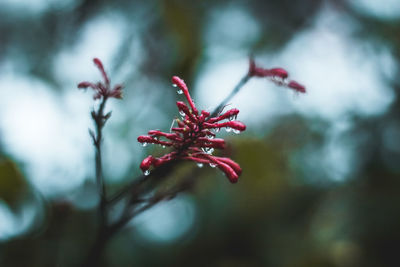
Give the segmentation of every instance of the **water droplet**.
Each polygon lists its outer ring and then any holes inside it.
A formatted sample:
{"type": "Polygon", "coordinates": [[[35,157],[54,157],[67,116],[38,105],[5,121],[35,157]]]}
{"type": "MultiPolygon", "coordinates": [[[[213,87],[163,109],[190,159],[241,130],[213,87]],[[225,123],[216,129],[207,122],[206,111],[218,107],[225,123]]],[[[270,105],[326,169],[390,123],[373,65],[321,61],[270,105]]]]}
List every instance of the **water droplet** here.
{"type": "Polygon", "coordinates": [[[217,134],[220,130],[220,128],[215,128],[214,130],[217,134]]]}
{"type": "Polygon", "coordinates": [[[209,148],[207,152],[206,153],[211,155],[214,151],[214,148],[209,148]]]}
{"type": "Polygon", "coordinates": [[[235,129],[231,130],[234,132],[232,133],[239,134],[242,132],[239,130],[235,129]]]}
{"type": "Polygon", "coordinates": [[[235,115],[233,115],[229,117],[229,121],[231,121],[235,119],[235,115]]]}
{"type": "Polygon", "coordinates": [[[210,163],[209,165],[210,167],[215,168],[217,165],[218,164],[210,163]]]}
{"type": "Polygon", "coordinates": [[[227,127],[225,128],[226,132],[231,132],[233,130],[231,129],[233,128],[227,127]]]}
{"type": "Polygon", "coordinates": [[[146,170],[143,172],[145,176],[148,176],[150,173],[150,171],[148,170],[146,170]]]}
{"type": "Polygon", "coordinates": [[[147,143],[145,142],[141,144],[143,145],[141,146],[146,147],[147,145],[147,143]]]}
{"type": "Polygon", "coordinates": [[[183,94],[183,90],[179,89],[178,91],[177,89],[177,94],[183,94]]]}
{"type": "Polygon", "coordinates": [[[166,146],[164,145],[162,145],[162,148],[166,148],[166,146]]]}
{"type": "Polygon", "coordinates": [[[186,115],[185,112],[184,112],[181,110],[179,110],[179,114],[184,117],[186,115]]]}
{"type": "Polygon", "coordinates": [[[206,137],[210,139],[213,139],[215,137],[212,135],[207,135],[206,137]]]}
{"type": "Polygon", "coordinates": [[[197,165],[200,169],[201,168],[203,167],[203,163],[197,163],[197,165]]]}
{"type": "Polygon", "coordinates": [[[172,84],[173,87],[177,87],[177,85],[176,84],[172,84]]]}

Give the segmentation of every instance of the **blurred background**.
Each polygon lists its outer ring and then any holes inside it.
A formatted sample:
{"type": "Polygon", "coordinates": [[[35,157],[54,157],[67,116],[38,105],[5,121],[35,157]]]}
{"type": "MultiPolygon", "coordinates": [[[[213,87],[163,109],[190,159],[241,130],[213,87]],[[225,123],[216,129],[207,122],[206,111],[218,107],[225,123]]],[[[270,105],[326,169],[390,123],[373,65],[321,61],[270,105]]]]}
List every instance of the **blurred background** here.
{"type": "MultiPolygon", "coordinates": [[[[107,187],[113,193],[140,175],[139,163],[148,153],[163,154],[162,148],[139,145],[135,138],[151,129],[168,130],[174,117],[179,116],[174,102],[182,99],[171,85],[170,76],[177,75],[185,79],[199,108],[211,110],[224,98],[247,71],[250,53],[261,67],[285,67],[293,79],[307,86],[307,95],[297,95],[264,79],[252,79],[232,101],[230,106],[241,110],[238,119],[246,123],[247,129],[243,134],[220,133],[229,143],[228,154],[244,168],[239,183],[232,185],[220,171],[206,167],[201,169],[196,190],[163,203],[137,217],[109,243],[102,262],[103,266],[369,266],[399,266],[400,232],[400,141],[399,77],[400,39],[400,0],[310,0],[186,1],[182,0],[156,1],[130,0],[0,0],[0,266],[76,266],[85,257],[95,232],[97,199],[94,181],[94,152],[87,129],[93,127],[89,113],[98,104],[92,100],[92,93],[76,89],[78,81],[100,81],[100,75],[91,60],[96,56],[102,60],[113,82],[125,84],[124,100],[110,100],[106,109],[114,111],[105,129],[104,164],[107,187]]],[[[185,163],[184,168],[189,173],[198,167],[193,163],[185,163]]]]}

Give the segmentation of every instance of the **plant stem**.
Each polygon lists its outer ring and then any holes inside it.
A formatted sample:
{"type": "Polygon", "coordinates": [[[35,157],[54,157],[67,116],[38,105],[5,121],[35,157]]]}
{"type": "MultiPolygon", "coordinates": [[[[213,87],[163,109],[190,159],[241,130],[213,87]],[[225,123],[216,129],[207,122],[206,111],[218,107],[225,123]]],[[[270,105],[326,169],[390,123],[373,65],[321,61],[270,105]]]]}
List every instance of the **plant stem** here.
{"type": "Polygon", "coordinates": [[[224,107],[241,89],[249,80],[252,77],[248,74],[242,77],[242,78],[239,82],[234,88],[228,96],[215,108],[211,114],[210,117],[215,117],[224,107]]]}
{"type": "Polygon", "coordinates": [[[105,104],[106,106],[107,97],[103,97],[102,101],[97,112],[93,111],[92,115],[95,125],[96,134],[91,133],[95,148],[95,172],[96,182],[99,198],[99,205],[98,209],[99,223],[95,241],[87,258],[83,266],[98,266],[101,255],[109,238],[112,236],[108,234],[107,225],[107,214],[106,205],[107,201],[106,192],[104,181],[102,163],[102,152],[101,148],[102,142],[102,130],[105,124],[107,118],[104,114],[105,104]]]}
{"type": "Polygon", "coordinates": [[[96,136],[94,142],[96,152],[95,153],[95,169],[96,181],[98,189],[98,192],[101,199],[106,199],[106,193],[103,176],[102,163],[101,145],[102,143],[102,130],[104,126],[105,122],[104,110],[107,99],[107,97],[104,97],[97,112],[92,115],[95,123],[96,129],[96,136]]]}

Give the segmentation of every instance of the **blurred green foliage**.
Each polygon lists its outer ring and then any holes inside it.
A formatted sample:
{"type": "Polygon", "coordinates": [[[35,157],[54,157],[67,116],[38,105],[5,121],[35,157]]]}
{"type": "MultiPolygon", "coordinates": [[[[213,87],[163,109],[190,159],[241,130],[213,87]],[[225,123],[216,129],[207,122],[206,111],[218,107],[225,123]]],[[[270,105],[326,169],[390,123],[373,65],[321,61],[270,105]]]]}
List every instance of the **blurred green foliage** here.
{"type": "Polygon", "coordinates": [[[4,159],[0,161],[0,199],[2,200],[12,207],[15,205],[19,198],[21,198],[23,192],[26,191],[27,184],[22,174],[19,170],[16,164],[10,159],[4,159]]]}

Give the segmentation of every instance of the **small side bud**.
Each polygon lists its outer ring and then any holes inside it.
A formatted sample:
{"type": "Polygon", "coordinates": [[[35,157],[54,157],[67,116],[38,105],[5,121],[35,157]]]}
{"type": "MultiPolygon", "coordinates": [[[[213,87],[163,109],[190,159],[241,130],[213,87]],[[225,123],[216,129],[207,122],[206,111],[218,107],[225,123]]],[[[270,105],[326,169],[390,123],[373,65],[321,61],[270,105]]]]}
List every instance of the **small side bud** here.
{"type": "Polygon", "coordinates": [[[95,86],[95,85],[89,82],[83,81],[85,82],[81,82],[76,86],[80,89],[87,89],[89,87],[94,88],[95,86]]]}
{"type": "Polygon", "coordinates": [[[105,120],[107,120],[111,117],[112,113],[112,111],[111,111],[107,113],[104,117],[105,120]]]}
{"type": "Polygon", "coordinates": [[[302,93],[306,93],[306,90],[304,86],[295,81],[290,81],[287,86],[292,89],[298,92],[302,93]]]}
{"type": "Polygon", "coordinates": [[[96,142],[96,139],[94,131],[92,129],[88,129],[89,134],[91,137],[94,143],[96,142]]]}

